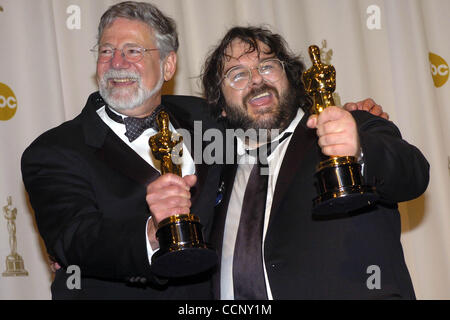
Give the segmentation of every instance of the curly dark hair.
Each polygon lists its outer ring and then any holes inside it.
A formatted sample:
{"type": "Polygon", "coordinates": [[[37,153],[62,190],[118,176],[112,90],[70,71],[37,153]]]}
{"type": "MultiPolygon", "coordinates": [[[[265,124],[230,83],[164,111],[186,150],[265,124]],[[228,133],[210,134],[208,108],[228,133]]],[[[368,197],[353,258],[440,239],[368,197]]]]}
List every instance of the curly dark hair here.
{"type": "Polygon", "coordinates": [[[306,92],[302,80],[302,74],[305,69],[305,65],[300,58],[292,53],[283,37],[263,27],[251,27],[234,27],[228,31],[220,43],[214,48],[208,56],[203,67],[201,78],[204,96],[210,107],[211,113],[214,118],[218,119],[225,105],[225,100],[220,88],[223,75],[223,69],[227,55],[225,52],[234,39],[238,39],[250,45],[246,54],[256,51],[260,54],[260,49],[257,44],[257,40],[268,46],[270,51],[265,54],[274,54],[280,60],[284,62],[285,70],[291,89],[295,90],[296,96],[295,101],[306,113],[312,103],[306,92]]]}

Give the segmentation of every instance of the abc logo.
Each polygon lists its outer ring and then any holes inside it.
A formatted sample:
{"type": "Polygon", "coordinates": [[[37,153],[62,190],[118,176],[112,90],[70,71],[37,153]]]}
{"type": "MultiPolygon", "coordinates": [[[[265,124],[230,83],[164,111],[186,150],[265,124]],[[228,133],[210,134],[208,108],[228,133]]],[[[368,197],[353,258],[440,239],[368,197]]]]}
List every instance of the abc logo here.
{"type": "Polygon", "coordinates": [[[6,85],[2,83],[0,83],[0,120],[6,121],[12,118],[16,112],[17,108],[17,100],[15,96],[13,91],[6,85]]]}
{"type": "Polygon", "coordinates": [[[430,52],[429,55],[430,64],[433,81],[436,87],[440,87],[444,85],[448,79],[449,75],[449,67],[445,60],[441,57],[437,55],[430,52]]]}

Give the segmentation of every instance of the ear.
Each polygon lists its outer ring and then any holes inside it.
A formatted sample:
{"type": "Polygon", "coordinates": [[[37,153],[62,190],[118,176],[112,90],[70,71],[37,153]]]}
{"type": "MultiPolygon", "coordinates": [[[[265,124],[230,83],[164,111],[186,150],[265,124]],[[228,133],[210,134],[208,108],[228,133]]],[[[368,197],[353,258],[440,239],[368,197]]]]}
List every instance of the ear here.
{"type": "Polygon", "coordinates": [[[172,51],[173,52],[170,52],[166,58],[165,57],[163,72],[164,70],[164,80],[167,81],[171,80],[175,73],[176,69],[177,57],[176,53],[172,51]]]}
{"type": "Polygon", "coordinates": [[[221,116],[225,118],[226,117],[226,113],[224,109],[223,111],[222,109],[221,116]]]}

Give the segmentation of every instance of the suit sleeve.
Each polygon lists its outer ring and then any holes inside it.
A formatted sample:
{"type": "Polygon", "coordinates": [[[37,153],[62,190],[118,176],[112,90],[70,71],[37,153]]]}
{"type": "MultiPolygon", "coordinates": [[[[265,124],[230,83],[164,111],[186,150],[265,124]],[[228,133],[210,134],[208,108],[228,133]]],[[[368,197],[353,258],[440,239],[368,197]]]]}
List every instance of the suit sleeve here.
{"type": "Polygon", "coordinates": [[[65,267],[69,265],[79,265],[83,277],[93,277],[111,280],[125,281],[132,277],[142,276],[151,281],[156,280],[151,273],[147,255],[146,245],[145,228],[148,216],[128,218],[122,221],[109,219],[101,212],[96,204],[96,196],[89,177],[89,170],[85,167],[84,162],[77,154],[69,150],[63,150],[42,142],[33,144],[24,153],[22,157],[22,173],[25,187],[29,195],[30,201],[35,213],[38,229],[46,245],[48,253],[55,257],[57,261],[65,267]]]}
{"type": "Polygon", "coordinates": [[[357,121],[361,146],[364,154],[364,176],[366,183],[375,186],[378,193],[383,201],[390,203],[394,203],[411,200],[418,197],[426,190],[429,180],[429,164],[419,149],[402,139],[401,133],[395,125],[391,122],[362,111],[351,112],[357,121]]]}

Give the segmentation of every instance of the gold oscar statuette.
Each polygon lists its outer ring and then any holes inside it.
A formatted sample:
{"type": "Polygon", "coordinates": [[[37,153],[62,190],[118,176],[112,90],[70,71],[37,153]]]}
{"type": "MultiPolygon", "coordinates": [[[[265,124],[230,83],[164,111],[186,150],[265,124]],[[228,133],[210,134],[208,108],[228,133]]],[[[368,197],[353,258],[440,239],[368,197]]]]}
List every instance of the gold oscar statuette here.
{"type": "MultiPolygon", "coordinates": [[[[152,271],[159,276],[171,278],[188,276],[203,272],[211,268],[216,265],[218,260],[216,252],[208,247],[203,239],[202,227],[199,217],[193,214],[181,214],[171,216],[161,221],[158,225],[156,236],[159,242],[160,249],[152,256],[152,271]]],[[[160,131],[149,139],[149,144],[154,157],[160,161],[161,174],[172,173],[181,177],[181,166],[173,162],[172,155],[182,156],[182,148],[176,148],[181,146],[182,136],[178,141],[174,141],[172,133],[169,129],[169,115],[164,111],[160,111],[157,117],[157,123],[160,131]]]]}
{"type": "Polygon", "coordinates": [[[24,262],[22,258],[17,252],[16,226],[15,222],[17,214],[17,209],[12,207],[12,197],[8,195],[7,200],[7,205],[3,207],[4,218],[5,217],[7,221],[7,228],[9,236],[9,241],[11,253],[6,257],[6,271],[1,274],[5,277],[16,276],[28,276],[28,272],[26,271],[24,266],[24,262]]]}
{"type": "MultiPolygon", "coordinates": [[[[318,163],[315,175],[315,181],[318,192],[318,196],[313,201],[314,207],[313,211],[315,215],[325,216],[353,212],[370,205],[376,201],[379,197],[372,186],[364,185],[361,170],[361,166],[357,161],[356,157],[350,156],[332,156],[318,163]]],[[[333,93],[336,88],[336,72],[333,66],[322,63],[318,46],[313,45],[309,47],[309,53],[313,66],[304,72],[302,78],[306,91],[311,98],[313,103],[309,113],[313,114],[320,114],[326,107],[334,105],[333,93]]]]}

